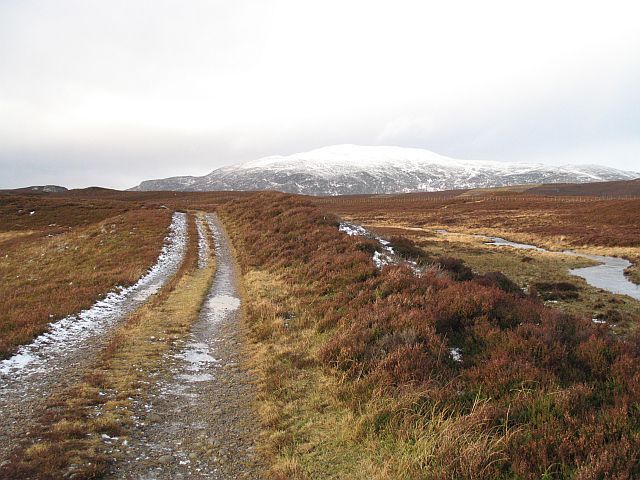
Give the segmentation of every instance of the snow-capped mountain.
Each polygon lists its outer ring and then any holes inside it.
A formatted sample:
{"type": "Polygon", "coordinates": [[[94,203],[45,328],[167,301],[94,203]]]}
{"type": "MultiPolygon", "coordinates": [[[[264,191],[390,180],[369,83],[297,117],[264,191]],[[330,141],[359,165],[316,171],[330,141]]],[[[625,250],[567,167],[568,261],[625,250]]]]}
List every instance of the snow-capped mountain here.
{"type": "Polygon", "coordinates": [[[424,149],[383,146],[336,145],[287,156],[272,156],[233,166],[219,168],[202,177],[185,176],[145,181],[131,190],[168,190],[191,191],[244,190],[269,190],[316,195],[330,195],[376,193],[397,193],[505,186],[523,184],[554,183],[581,183],[632,179],[640,177],[640,173],[623,171],[598,165],[576,165],[554,166],[532,163],[510,163],[491,161],[473,161],[448,158],[424,149]]]}

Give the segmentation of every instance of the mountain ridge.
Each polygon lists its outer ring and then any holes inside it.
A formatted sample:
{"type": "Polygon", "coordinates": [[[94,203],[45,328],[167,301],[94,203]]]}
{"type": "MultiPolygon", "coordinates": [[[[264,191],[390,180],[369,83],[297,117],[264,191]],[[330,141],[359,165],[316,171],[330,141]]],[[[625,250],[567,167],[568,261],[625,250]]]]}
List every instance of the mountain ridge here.
{"type": "Polygon", "coordinates": [[[138,191],[159,190],[192,191],[236,190],[278,190],[283,192],[316,195],[368,194],[379,193],[404,193],[426,191],[438,191],[465,188],[483,188],[530,184],[555,183],[585,183],[618,180],[628,180],[640,177],[640,173],[624,171],[598,165],[575,165],[551,166],[538,163],[512,163],[482,160],[457,160],[423,149],[387,146],[335,145],[285,156],[277,155],[265,157],[236,165],[221,167],[204,176],[182,176],[144,181],[130,190],[138,191]]]}

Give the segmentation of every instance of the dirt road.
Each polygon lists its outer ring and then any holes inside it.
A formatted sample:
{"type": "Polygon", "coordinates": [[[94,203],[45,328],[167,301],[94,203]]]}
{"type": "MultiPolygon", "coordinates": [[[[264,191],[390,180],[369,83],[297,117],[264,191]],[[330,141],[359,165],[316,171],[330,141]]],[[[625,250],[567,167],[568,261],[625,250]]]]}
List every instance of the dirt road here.
{"type": "Polygon", "coordinates": [[[134,285],[117,292],[113,292],[87,310],[53,323],[49,332],[38,337],[31,343],[20,348],[16,355],[0,362],[0,464],[29,429],[40,415],[52,393],[60,391],[79,380],[87,367],[95,358],[96,353],[107,343],[113,330],[131,312],[143,304],[175,274],[183,260],[187,241],[187,218],[185,213],[176,213],[171,224],[171,230],[156,264],[134,285]]]}
{"type": "Polygon", "coordinates": [[[136,403],[137,426],[129,439],[124,457],[115,464],[108,478],[119,479],[156,479],[209,478],[218,479],[259,478],[259,462],[254,446],[258,429],[257,422],[251,407],[252,391],[248,375],[241,367],[241,333],[239,329],[240,307],[238,275],[227,237],[215,215],[208,215],[207,219],[213,233],[217,267],[216,274],[204,305],[187,342],[167,357],[157,382],[145,399],[136,403]]]}

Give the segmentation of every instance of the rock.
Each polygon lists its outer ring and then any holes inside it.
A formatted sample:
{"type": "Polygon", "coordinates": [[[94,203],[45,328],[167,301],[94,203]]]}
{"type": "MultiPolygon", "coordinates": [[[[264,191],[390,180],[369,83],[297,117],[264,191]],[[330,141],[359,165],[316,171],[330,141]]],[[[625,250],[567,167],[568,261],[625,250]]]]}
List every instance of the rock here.
{"type": "Polygon", "coordinates": [[[151,423],[157,423],[161,421],[162,421],[162,417],[159,415],[155,413],[150,413],[146,416],[146,420],[151,423]]]}
{"type": "Polygon", "coordinates": [[[198,455],[197,454],[192,452],[188,456],[190,460],[195,461],[198,459],[198,455]]]}
{"type": "Polygon", "coordinates": [[[173,456],[171,455],[163,455],[158,458],[158,463],[165,465],[167,465],[174,462],[175,460],[173,456]]]}

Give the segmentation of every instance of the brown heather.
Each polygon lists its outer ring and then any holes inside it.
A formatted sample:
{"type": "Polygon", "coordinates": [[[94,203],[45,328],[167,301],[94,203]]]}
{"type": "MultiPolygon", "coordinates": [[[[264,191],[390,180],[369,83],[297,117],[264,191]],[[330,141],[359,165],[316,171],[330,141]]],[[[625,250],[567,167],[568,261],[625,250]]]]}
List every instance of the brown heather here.
{"type": "MultiPolygon", "coordinates": [[[[302,198],[278,194],[259,194],[224,205],[220,212],[231,235],[250,291],[260,298],[249,302],[247,311],[263,378],[261,402],[266,451],[274,457],[273,478],[315,478],[320,470],[326,478],[589,478],[629,479],[640,476],[640,337],[614,338],[606,327],[545,307],[539,298],[518,293],[509,280],[499,273],[466,279],[462,263],[450,258],[418,277],[405,267],[374,268],[366,241],[338,233],[336,219],[302,198]],[[328,461],[318,446],[329,442],[335,447],[328,461]],[[455,361],[449,353],[451,348],[461,348],[462,362],[455,361]],[[306,345],[306,351],[294,351],[291,346],[306,345]],[[304,411],[304,405],[313,398],[313,407],[304,411]]],[[[407,254],[415,247],[404,243],[407,254]]]]}
{"type": "Polygon", "coordinates": [[[632,247],[640,245],[640,199],[606,199],[594,197],[581,200],[570,197],[547,197],[532,195],[486,195],[467,198],[428,194],[406,194],[408,195],[382,196],[335,197],[311,199],[314,203],[366,223],[373,221],[379,222],[388,219],[402,219],[403,223],[413,226],[438,226],[455,231],[460,228],[480,231],[507,232],[512,236],[550,247],[560,246],[577,247],[585,245],[615,247],[632,247]]]}

